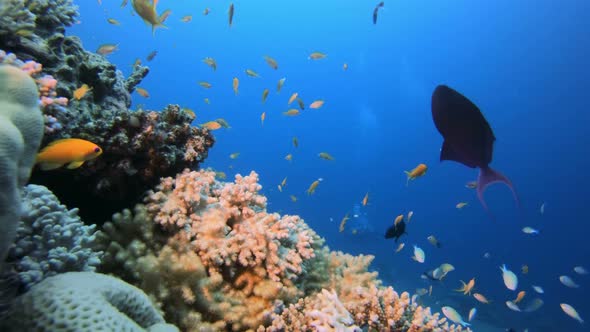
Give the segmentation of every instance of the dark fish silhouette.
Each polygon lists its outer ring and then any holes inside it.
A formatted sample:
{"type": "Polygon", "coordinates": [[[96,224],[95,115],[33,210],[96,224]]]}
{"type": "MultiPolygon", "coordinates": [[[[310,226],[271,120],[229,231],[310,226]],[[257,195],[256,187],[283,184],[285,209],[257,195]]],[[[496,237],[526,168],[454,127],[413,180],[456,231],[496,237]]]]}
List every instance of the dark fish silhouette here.
{"type": "Polygon", "coordinates": [[[502,182],[510,188],[518,205],[519,203],[518,197],[510,180],[505,176],[489,167],[492,159],[495,137],[490,126],[476,105],[460,93],[444,85],[440,85],[433,91],[431,109],[435,126],[444,138],[440,156],[440,160],[452,160],[473,168],[480,168],[476,188],[478,197],[485,210],[489,212],[488,208],[483,196],[486,187],[497,182],[502,182]]]}
{"type": "Polygon", "coordinates": [[[386,232],[385,237],[386,239],[395,238],[395,243],[403,234],[407,234],[408,233],[404,230],[406,229],[406,225],[404,221],[402,219],[396,226],[395,224],[388,228],[386,232]]]}
{"type": "Polygon", "coordinates": [[[384,2],[382,1],[376,6],[373,12],[373,23],[376,24],[377,22],[378,12],[379,8],[380,8],[384,6],[384,2]]]}

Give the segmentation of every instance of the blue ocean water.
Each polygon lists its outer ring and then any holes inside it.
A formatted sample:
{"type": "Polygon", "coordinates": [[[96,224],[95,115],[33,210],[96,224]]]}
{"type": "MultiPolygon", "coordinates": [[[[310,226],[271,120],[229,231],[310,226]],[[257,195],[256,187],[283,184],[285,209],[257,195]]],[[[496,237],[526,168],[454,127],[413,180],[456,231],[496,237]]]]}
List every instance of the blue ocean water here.
{"type": "Polygon", "coordinates": [[[151,93],[148,100],[134,93],[132,108],[161,109],[171,102],[196,111],[195,125],[219,118],[227,119],[232,128],[215,131],[216,143],[204,165],[229,174],[258,172],[272,211],[302,216],[335,250],[376,255],[372,266],[384,281],[399,290],[414,291],[432,284],[419,276],[447,261],[457,268],[442,282],[433,284],[432,296],[424,296],[420,301],[436,310],[450,304],[465,316],[471,307],[478,307],[478,317],[472,322],[475,331],[502,331],[510,326],[518,331],[582,331],[588,329],[564,314],[558,304],[564,302],[573,305],[583,318],[590,317],[590,275],[577,275],[572,267],[580,265],[590,268],[588,193],[590,160],[588,153],[590,113],[588,107],[590,40],[589,1],[458,1],[386,1],[375,26],[370,20],[376,1],[235,1],[234,26],[227,26],[229,1],[160,1],[157,10],[172,9],[166,28],[152,32],[130,8],[120,8],[120,1],[104,0],[101,6],[96,1],[79,1],[81,21],[67,32],[79,36],[88,50],[105,43],[117,43],[119,50],[107,58],[128,76],[137,57],[150,67],[150,73],[140,85],[151,93]],[[442,138],[433,125],[430,109],[431,92],[439,84],[447,84],[477,103],[494,130],[496,141],[492,166],[511,178],[521,199],[521,208],[517,208],[508,189],[502,185],[491,186],[484,195],[496,220],[490,219],[465,183],[476,179],[477,171],[453,162],[438,162],[442,138]],[[513,312],[504,305],[517,295],[504,287],[499,266],[505,264],[518,275],[521,289],[527,292],[523,303],[540,296],[546,304],[534,313],[513,312]],[[339,221],[359,204],[368,191],[370,203],[361,210],[372,231],[339,233],[339,221]],[[401,240],[407,247],[395,255],[396,244],[382,236],[398,214],[415,212],[401,240]],[[327,101],[320,110],[305,110],[297,117],[282,116],[290,108],[286,100],[296,91],[307,106],[316,98],[327,101]],[[487,305],[453,291],[464,281],[476,277],[475,290],[493,301],[487,305]],[[429,166],[427,174],[406,186],[405,170],[410,170],[421,162],[429,166]],[[426,251],[426,261],[421,265],[410,258],[414,243],[426,251]],[[557,277],[568,274],[582,287],[575,289],[564,287],[557,277]],[[215,72],[201,61],[206,57],[214,57],[219,67],[215,72]],[[310,183],[322,177],[314,196],[305,195],[310,183]],[[328,58],[314,61],[307,58],[314,50],[326,53],[328,58]],[[278,60],[276,72],[263,61],[266,54],[278,60]],[[443,245],[438,250],[425,239],[433,233],[443,245]],[[520,230],[526,225],[541,230],[539,235],[526,235],[520,230]],[[232,77],[240,79],[239,95],[232,92],[232,77]],[[542,285],[546,294],[536,295],[530,285],[542,285]],[[281,93],[275,92],[278,79],[287,78],[281,93]],[[319,159],[318,152],[329,152],[336,160],[319,159]],[[260,103],[263,89],[271,90],[266,104],[260,103]],[[262,78],[247,77],[245,69],[256,70],[262,78]],[[276,186],[287,176],[287,184],[281,193],[276,186]],[[211,82],[212,89],[200,88],[198,81],[211,82]],[[106,24],[108,17],[122,22],[120,26],[106,24]],[[154,61],[146,62],[145,57],[156,49],[154,61]],[[193,15],[192,22],[184,23],[180,19],[185,15],[193,15]],[[522,265],[529,265],[529,274],[521,274],[522,265]],[[459,202],[469,203],[463,210],[454,206],[459,202]],[[296,149],[291,142],[295,135],[300,143],[296,149]],[[237,159],[228,158],[233,152],[241,152],[237,159]],[[204,8],[210,8],[209,16],[202,15],[204,8]],[[291,162],[284,159],[287,154],[294,155],[291,162]],[[259,118],[266,111],[264,126],[259,118]]]}

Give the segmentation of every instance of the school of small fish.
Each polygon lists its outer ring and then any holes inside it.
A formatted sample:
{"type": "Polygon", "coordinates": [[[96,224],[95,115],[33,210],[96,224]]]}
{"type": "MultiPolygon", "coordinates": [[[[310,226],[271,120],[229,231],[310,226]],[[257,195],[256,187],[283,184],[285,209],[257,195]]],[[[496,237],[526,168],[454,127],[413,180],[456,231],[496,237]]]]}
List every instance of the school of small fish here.
{"type": "MultiPolygon", "coordinates": [[[[81,139],[71,138],[53,142],[39,152],[36,162],[42,170],[50,170],[59,168],[65,165],[69,170],[80,167],[86,162],[92,162],[103,153],[102,149],[93,143],[81,139]]],[[[151,27],[153,36],[157,28],[167,28],[163,23],[173,14],[169,8],[158,15],[157,0],[132,0],[132,7],[135,14],[151,27]]],[[[299,92],[294,91],[290,95],[282,114],[287,117],[305,116],[310,110],[331,109],[324,99],[317,99],[318,96],[303,96],[310,103],[306,105],[299,92]],[[295,101],[298,108],[291,108],[295,101]]],[[[521,289],[514,298],[505,300],[506,307],[515,312],[530,312],[538,310],[544,303],[542,299],[537,298],[527,301],[531,296],[521,289]],[[521,309],[522,302],[526,303],[521,309]]],[[[254,64],[251,68],[243,68],[233,73],[231,88],[235,96],[239,96],[241,80],[238,76],[267,81],[253,68],[257,68],[254,64]]],[[[456,291],[473,298],[480,304],[490,304],[490,300],[482,294],[474,291],[476,278],[472,277],[467,283],[461,280],[461,286],[456,291]]],[[[449,272],[454,271],[455,267],[447,262],[423,274],[421,278],[432,281],[443,281],[449,272]]],[[[404,214],[398,215],[390,228],[394,233],[396,242],[400,235],[407,234],[405,227],[412,219],[414,212],[410,211],[404,219],[404,214]]],[[[504,285],[510,291],[518,291],[518,276],[504,264],[500,268],[504,285]]],[[[429,169],[425,163],[420,163],[412,169],[406,171],[406,186],[418,179],[424,177],[429,169]]],[[[463,326],[470,326],[456,309],[449,306],[442,306],[442,312],[447,319],[463,326]]],[[[92,97],[93,88],[86,83],[71,92],[74,100],[79,101],[92,97]]],[[[230,28],[239,28],[239,19],[236,15],[238,8],[231,2],[227,8],[227,23],[230,28]]],[[[198,125],[202,128],[212,131],[230,127],[225,119],[219,118],[198,125]]],[[[560,307],[565,314],[580,323],[584,322],[580,315],[572,305],[561,302],[560,307]]],[[[119,44],[103,43],[95,52],[101,55],[108,56],[119,50],[119,44]]],[[[417,245],[413,245],[413,260],[419,263],[426,263],[426,252],[417,245]]],[[[328,55],[320,50],[309,53],[307,58],[312,61],[329,62],[328,55]]],[[[260,126],[271,125],[275,118],[270,111],[260,111],[260,126]]],[[[281,68],[277,59],[265,54],[262,59],[271,70],[277,71],[281,68]]],[[[570,276],[562,275],[558,279],[567,288],[581,288],[570,276]]],[[[311,182],[305,192],[309,196],[314,195],[323,179],[317,178],[311,182]]],[[[209,55],[200,60],[216,73],[218,66],[217,60],[209,55]]],[[[384,2],[379,2],[372,10],[372,23],[377,24],[379,12],[383,12],[384,2]]],[[[205,80],[200,80],[196,83],[205,90],[218,89],[221,83],[215,85],[205,80]]],[[[540,236],[540,230],[531,226],[525,226],[520,230],[527,235],[540,236]]],[[[202,19],[188,12],[179,19],[183,24],[202,19]]],[[[425,239],[435,248],[441,249],[442,245],[435,235],[431,234],[425,239]]],[[[339,232],[343,233],[351,216],[347,211],[339,224],[339,232]]],[[[265,105],[268,99],[277,98],[270,95],[269,87],[261,92],[261,104],[265,105]]],[[[322,151],[316,155],[323,160],[332,161],[336,160],[330,152],[322,151]]],[[[280,94],[285,85],[287,78],[282,76],[276,84],[276,94],[280,94]]],[[[576,266],[572,269],[579,277],[589,273],[584,266],[576,266]]],[[[107,23],[120,29],[123,21],[109,16],[107,23]]],[[[141,97],[149,98],[151,94],[144,88],[136,86],[135,90],[141,97]]],[[[287,176],[277,186],[279,193],[290,189],[292,185],[287,188],[287,176]]],[[[432,285],[428,289],[420,288],[415,291],[420,296],[432,295],[432,285]]],[[[464,184],[465,188],[478,190],[478,181],[469,181],[464,184]]],[[[467,321],[472,323],[477,313],[477,308],[473,307],[469,312],[467,321]]],[[[532,290],[531,294],[544,294],[544,289],[537,285],[531,285],[532,290]]],[[[202,9],[202,17],[215,16],[209,7],[202,9]]],[[[145,57],[148,62],[153,61],[159,51],[154,50],[145,57]]],[[[461,210],[468,206],[469,202],[459,201],[454,208],[461,210]]],[[[406,243],[400,242],[392,252],[399,253],[404,249],[406,243]]],[[[529,274],[529,265],[523,264],[520,271],[524,275],[529,274]]],[[[294,148],[299,148],[299,139],[295,135],[291,140],[294,148]]],[[[362,206],[369,205],[369,191],[361,201],[362,206]]],[[[229,159],[236,160],[240,155],[240,151],[229,154],[229,159]]],[[[544,201],[539,208],[539,214],[544,216],[546,203],[544,201]]],[[[294,153],[289,153],[283,158],[291,163],[294,157],[294,153]]],[[[216,177],[223,180],[227,175],[223,172],[216,172],[216,177]]],[[[230,90],[227,85],[230,78],[226,78],[221,88],[230,90]]],[[[293,194],[289,194],[290,201],[294,203],[299,199],[293,194]]],[[[30,32],[24,30],[15,32],[22,37],[30,32]]],[[[341,63],[343,72],[349,69],[348,63],[341,63]]],[[[196,113],[189,109],[184,110],[196,119],[196,113]]],[[[208,96],[202,100],[208,105],[212,104],[208,96]]],[[[133,66],[141,66],[141,61],[138,57],[133,66]]],[[[244,86],[248,85],[250,79],[244,78],[244,86]]],[[[123,0],[121,8],[126,6],[128,0],[123,0]]],[[[484,258],[491,258],[490,254],[486,252],[484,258]]]]}

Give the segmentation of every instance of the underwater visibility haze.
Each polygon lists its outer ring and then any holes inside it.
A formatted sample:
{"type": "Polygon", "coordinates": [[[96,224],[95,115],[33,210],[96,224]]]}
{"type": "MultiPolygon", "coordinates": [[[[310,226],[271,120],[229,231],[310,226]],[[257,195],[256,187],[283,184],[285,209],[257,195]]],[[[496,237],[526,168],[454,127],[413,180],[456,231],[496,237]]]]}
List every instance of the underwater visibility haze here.
{"type": "Polygon", "coordinates": [[[0,329],[10,331],[104,330],[223,331],[586,331],[590,314],[589,159],[590,1],[465,1],[420,0],[370,1],[83,0],[0,0],[0,191],[0,253],[5,261],[0,276],[0,329]]]}

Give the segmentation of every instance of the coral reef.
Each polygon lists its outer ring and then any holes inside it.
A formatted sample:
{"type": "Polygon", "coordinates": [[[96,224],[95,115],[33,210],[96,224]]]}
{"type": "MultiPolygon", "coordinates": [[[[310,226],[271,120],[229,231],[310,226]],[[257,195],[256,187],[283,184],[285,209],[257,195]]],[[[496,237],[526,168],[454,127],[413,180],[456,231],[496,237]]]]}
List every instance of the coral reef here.
{"type": "Polygon", "coordinates": [[[38,96],[37,88],[33,80],[24,72],[11,66],[0,65],[0,187],[2,191],[0,195],[0,261],[4,261],[8,249],[13,242],[16,234],[17,223],[20,212],[20,190],[28,182],[43,133],[43,120],[38,105],[38,96]]]}
{"type": "Polygon", "coordinates": [[[284,216],[266,212],[266,198],[259,194],[258,175],[253,172],[247,176],[236,175],[234,183],[217,182],[214,171],[185,171],[174,178],[163,178],[156,191],[148,194],[144,205],[137,205],[133,213],[127,210],[114,216],[113,221],[104,224],[102,238],[105,253],[101,270],[121,277],[145,291],[165,313],[165,317],[184,331],[277,331],[340,330],[359,331],[365,329],[376,331],[461,331],[459,327],[447,324],[446,320],[413,303],[408,293],[397,294],[391,287],[383,287],[376,272],[367,271],[374,256],[352,256],[330,251],[319,237],[297,216],[284,216]]]}
{"type": "Polygon", "coordinates": [[[110,276],[88,272],[69,272],[48,278],[33,287],[30,291],[19,297],[12,306],[6,319],[0,322],[0,330],[5,331],[131,331],[137,332],[144,331],[152,331],[171,332],[178,331],[177,327],[167,324],[146,295],[140,290],[120,280],[110,276]]]}
{"type": "Polygon", "coordinates": [[[95,250],[96,235],[95,226],[85,226],[77,215],[77,209],[67,210],[47,188],[35,185],[29,185],[24,189],[23,202],[23,215],[19,224],[16,240],[9,252],[7,261],[15,270],[18,274],[21,290],[27,290],[32,286],[46,278],[61,273],[76,271],[93,271],[100,263],[101,252],[95,250]]]}
{"type": "MultiPolygon", "coordinates": [[[[115,212],[134,205],[142,194],[157,183],[160,177],[173,175],[185,168],[197,168],[213,144],[213,137],[208,131],[190,127],[193,116],[182,111],[175,105],[170,105],[160,115],[156,112],[130,111],[131,101],[130,94],[148,73],[149,68],[138,65],[133,66],[133,72],[127,80],[121,72],[102,55],[86,51],[78,37],[64,35],[66,27],[76,22],[77,9],[70,0],[8,0],[0,6],[1,20],[7,23],[0,25],[0,47],[14,54],[8,56],[27,60],[26,64],[35,63],[34,70],[43,95],[42,102],[45,121],[45,133],[42,146],[58,139],[71,137],[89,140],[101,147],[105,152],[100,158],[78,170],[47,172],[34,171],[31,181],[49,187],[66,205],[79,207],[82,218],[93,223],[103,223],[115,212]],[[74,98],[74,91],[85,84],[92,88],[81,98],[74,98]],[[75,184],[67,187],[63,186],[65,181],[75,184]]],[[[20,60],[10,59],[20,64],[20,60]]]]}

